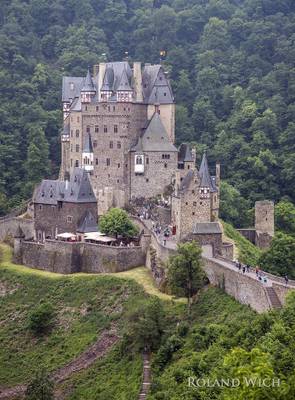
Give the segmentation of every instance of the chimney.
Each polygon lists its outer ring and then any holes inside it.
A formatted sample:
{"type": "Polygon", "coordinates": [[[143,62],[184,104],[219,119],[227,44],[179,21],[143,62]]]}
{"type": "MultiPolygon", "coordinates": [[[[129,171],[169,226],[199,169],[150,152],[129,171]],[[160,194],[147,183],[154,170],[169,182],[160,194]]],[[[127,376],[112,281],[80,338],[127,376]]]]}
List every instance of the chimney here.
{"type": "Polygon", "coordinates": [[[191,151],[194,164],[195,167],[196,161],[196,148],[192,148],[191,151]]]}
{"type": "Polygon", "coordinates": [[[176,196],[178,196],[179,192],[180,184],[181,180],[180,179],[180,171],[178,170],[176,170],[175,175],[175,191],[174,191],[176,196]]]}
{"type": "Polygon", "coordinates": [[[141,66],[141,62],[134,62],[133,65],[133,70],[134,84],[135,98],[136,102],[143,102],[142,83],[142,77],[141,66]]]}
{"type": "Polygon", "coordinates": [[[99,66],[100,65],[96,64],[94,65],[93,66],[93,77],[95,78],[99,72],[99,66]]]}
{"type": "Polygon", "coordinates": [[[98,82],[98,101],[102,100],[101,99],[100,93],[103,82],[104,77],[106,68],[106,63],[100,63],[99,65],[98,82]]]}
{"type": "Polygon", "coordinates": [[[220,185],[220,164],[218,161],[216,164],[216,186],[219,187],[220,185]]]}

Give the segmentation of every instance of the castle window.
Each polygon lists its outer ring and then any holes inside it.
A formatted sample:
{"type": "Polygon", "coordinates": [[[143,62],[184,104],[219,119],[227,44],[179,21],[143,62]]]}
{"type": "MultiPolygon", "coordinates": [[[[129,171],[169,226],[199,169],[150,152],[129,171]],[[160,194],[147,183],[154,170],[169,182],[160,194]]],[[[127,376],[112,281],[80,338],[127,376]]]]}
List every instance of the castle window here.
{"type": "Polygon", "coordinates": [[[115,111],[115,106],[113,106],[113,111],[115,111]]]}
{"type": "Polygon", "coordinates": [[[79,124],[80,120],[80,117],[78,115],[77,117],[77,121],[79,124]]]}
{"type": "Polygon", "coordinates": [[[85,107],[86,112],[88,108],[87,109],[87,104],[85,107]]]}
{"type": "Polygon", "coordinates": [[[98,159],[96,157],[96,162],[95,162],[97,166],[98,164],[98,159]]]}
{"type": "Polygon", "coordinates": [[[76,136],[78,139],[79,135],[79,129],[77,129],[76,132],[76,136]]]}
{"type": "Polygon", "coordinates": [[[121,165],[119,164],[121,163],[118,163],[118,167],[119,169],[121,165]]]}
{"type": "Polygon", "coordinates": [[[106,165],[109,166],[110,166],[110,158],[107,158],[106,161],[106,165]]]}
{"type": "Polygon", "coordinates": [[[203,202],[201,200],[200,205],[203,205],[203,202]]]}
{"type": "Polygon", "coordinates": [[[77,143],[76,148],[76,152],[79,152],[79,145],[77,143]]]}
{"type": "Polygon", "coordinates": [[[73,165],[73,160],[71,158],[70,162],[71,168],[73,165]]]}
{"type": "Polygon", "coordinates": [[[192,194],[195,194],[195,192],[196,191],[192,190],[192,194]]]}
{"type": "Polygon", "coordinates": [[[120,183],[120,181],[121,180],[117,179],[117,183],[120,183]]]}
{"type": "Polygon", "coordinates": [[[79,167],[79,161],[77,159],[75,162],[75,167],[79,167]]]}
{"type": "Polygon", "coordinates": [[[165,163],[164,166],[164,168],[167,168],[167,163],[165,163]]]}
{"type": "Polygon", "coordinates": [[[43,206],[42,208],[42,205],[39,205],[39,210],[42,210],[43,206]]]}
{"type": "Polygon", "coordinates": [[[95,139],[93,142],[93,147],[96,148],[97,146],[97,141],[95,139]]]}
{"type": "Polygon", "coordinates": [[[195,212],[192,212],[192,216],[196,215],[195,214],[195,212]]]}
{"type": "Polygon", "coordinates": [[[166,92],[164,92],[164,96],[166,96],[166,92]]]}
{"type": "Polygon", "coordinates": [[[184,203],[187,205],[188,205],[188,202],[184,203]]]}
{"type": "Polygon", "coordinates": [[[107,125],[104,125],[104,133],[107,133],[107,125]]]}
{"type": "Polygon", "coordinates": [[[146,164],[149,164],[149,159],[150,158],[146,157],[146,164]]]}
{"type": "Polygon", "coordinates": [[[198,204],[195,202],[193,202],[193,206],[196,206],[198,204]]]}
{"type": "Polygon", "coordinates": [[[136,156],[136,164],[138,165],[142,165],[143,163],[143,161],[142,156],[136,156]]]}
{"type": "Polygon", "coordinates": [[[95,133],[98,133],[99,131],[99,126],[97,125],[95,125],[95,133]]]}
{"type": "Polygon", "coordinates": [[[162,154],[162,159],[170,159],[170,154],[162,154]]]}
{"type": "Polygon", "coordinates": [[[71,130],[71,137],[73,137],[73,130],[71,130]]]}
{"type": "Polygon", "coordinates": [[[114,125],[114,133],[117,133],[118,131],[118,125],[114,125]]]}
{"type": "Polygon", "coordinates": [[[68,223],[72,223],[73,219],[73,217],[71,216],[67,216],[67,221],[68,223]]]}
{"type": "Polygon", "coordinates": [[[117,148],[120,149],[121,147],[121,142],[119,140],[117,143],[117,148]]]}
{"type": "Polygon", "coordinates": [[[86,132],[89,133],[90,133],[90,126],[87,126],[86,128],[86,132]]]}
{"type": "Polygon", "coordinates": [[[96,111],[99,111],[99,106],[96,106],[96,111]]]}
{"type": "Polygon", "coordinates": [[[112,149],[113,147],[113,141],[110,141],[109,147],[112,149]]]}
{"type": "Polygon", "coordinates": [[[146,182],[149,182],[149,180],[150,179],[146,178],[146,182]]]}
{"type": "Polygon", "coordinates": [[[190,169],[190,165],[188,163],[187,168],[188,169],[190,169]]]}

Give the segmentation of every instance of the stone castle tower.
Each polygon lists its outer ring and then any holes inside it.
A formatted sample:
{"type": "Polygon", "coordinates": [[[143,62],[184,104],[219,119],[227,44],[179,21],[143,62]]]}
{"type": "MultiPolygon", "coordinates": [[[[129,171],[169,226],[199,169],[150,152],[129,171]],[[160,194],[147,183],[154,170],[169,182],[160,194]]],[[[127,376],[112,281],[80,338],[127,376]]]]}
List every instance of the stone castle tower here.
{"type": "Polygon", "coordinates": [[[94,192],[103,211],[111,206],[124,206],[129,200],[139,197],[152,197],[163,193],[164,188],[171,183],[172,176],[177,168],[177,150],[174,145],[175,135],[175,107],[173,94],[168,78],[161,65],[145,64],[143,68],[140,62],[134,62],[132,69],[128,62],[111,62],[95,65],[93,77],[88,69],[86,77],[64,77],[62,91],[64,126],[61,136],[62,148],[62,159],[60,178],[64,179],[70,175],[75,167],[82,167],[89,172],[94,192]]]}
{"type": "Polygon", "coordinates": [[[175,189],[172,199],[172,224],[176,230],[176,235],[179,240],[183,239],[195,231],[196,224],[203,223],[217,222],[219,209],[220,181],[220,165],[216,164],[216,176],[210,175],[206,153],[204,153],[199,171],[195,166],[194,157],[187,147],[183,152],[185,156],[181,168],[181,164],[176,174],[175,189]]]}

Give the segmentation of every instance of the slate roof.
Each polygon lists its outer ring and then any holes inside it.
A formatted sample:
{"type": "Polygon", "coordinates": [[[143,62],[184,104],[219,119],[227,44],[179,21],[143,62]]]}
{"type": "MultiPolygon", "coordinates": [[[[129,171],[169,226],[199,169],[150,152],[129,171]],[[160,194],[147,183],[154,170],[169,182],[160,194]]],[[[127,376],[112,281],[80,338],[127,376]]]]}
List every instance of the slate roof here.
{"type": "Polygon", "coordinates": [[[200,176],[201,180],[201,187],[208,187],[212,193],[216,191],[216,186],[213,184],[209,170],[207,156],[206,157],[206,152],[204,152],[202,160],[199,171],[200,176]]]}
{"type": "Polygon", "coordinates": [[[79,222],[78,224],[77,231],[77,232],[82,233],[94,232],[98,232],[98,225],[97,220],[90,211],[86,211],[86,212],[79,222]]]}
{"type": "Polygon", "coordinates": [[[89,68],[83,84],[81,91],[86,92],[96,92],[96,89],[93,82],[91,76],[89,68]]]}
{"type": "Polygon", "coordinates": [[[21,227],[20,226],[19,224],[14,235],[14,238],[25,238],[25,235],[21,227]]]}
{"type": "Polygon", "coordinates": [[[84,140],[83,147],[83,153],[93,153],[93,149],[91,137],[90,133],[86,133],[84,140]]]}
{"type": "Polygon", "coordinates": [[[72,104],[71,105],[70,110],[73,111],[81,111],[81,100],[80,96],[76,98],[75,98],[72,104]]]}
{"type": "Polygon", "coordinates": [[[75,203],[92,203],[97,202],[91,186],[88,174],[84,169],[78,168],[74,168],[73,172],[70,178],[70,181],[67,182],[59,180],[43,180],[36,188],[34,192],[33,198],[33,202],[39,204],[56,205],[58,201],[70,202],[75,203]]]}
{"type": "Polygon", "coordinates": [[[177,152],[176,147],[169,141],[168,135],[159,115],[156,111],[148,123],[148,124],[144,132],[140,137],[137,143],[130,151],[136,151],[141,152],[146,151],[146,152],[150,151],[157,152],[177,152]]]}
{"type": "Polygon", "coordinates": [[[62,82],[62,102],[68,102],[72,101],[75,97],[79,97],[82,86],[84,82],[84,78],[82,77],[74,77],[64,76],[62,82]],[[71,89],[71,83],[73,83],[73,89],[71,89]]]}
{"type": "Polygon", "coordinates": [[[193,234],[222,234],[222,231],[219,224],[220,223],[214,222],[199,223],[201,222],[197,223],[193,226],[193,234]]]}
{"type": "Polygon", "coordinates": [[[191,150],[188,144],[184,143],[182,143],[179,148],[178,151],[178,161],[179,163],[188,162],[192,162],[194,161],[191,150]]]}
{"type": "Polygon", "coordinates": [[[101,90],[111,91],[124,90],[132,90],[132,72],[130,66],[128,62],[124,61],[125,62],[117,62],[107,63],[106,66],[105,74],[103,78],[103,82],[101,90]]]}
{"type": "MultiPolygon", "coordinates": [[[[170,83],[165,74],[162,66],[158,64],[159,65],[145,65],[142,75],[142,79],[144,103],[151,104],[159,103],[162,104],[170,104],[174,102],[174,99],[170,83]]],[[[101,90],[110,91],[115,92],[119,90],[126,90],[131,91],[133,87],[133,75],[129,64],[126,60],[122,62],[112,62],[106,63],[106,67],[101,90]]],[[[91,77],[90,71],[88,70],[86,78],[82,77],[73,77],[67,76],[63,77],[62,90],[62,102],[71,102],[76,98],[80,97],[81,90],[90,91],[97,91],[97,88],[91,77]],[[73,88],[70,87],[72,83],[73,88]]]]}
{"type": "Polygon", "coordinates": [[[64,200],[62,200],[66,202],[81,203],[90,203],[97,202],[93,191],[91,185],[88,173],[84,169],[80,168],[74,168],[73,172],[70,178],[69,184],[64,191],[64,200]]]}
{"type": "Polygon", "coordinates": [[[144,102],[151,104],[157,103],[164,104],[169,104],[174,102],[174,99],[170,83],[166,76],[165,77],[164,71],[161,65],[146,65],[143,71],[142,78],[144,102]]]}

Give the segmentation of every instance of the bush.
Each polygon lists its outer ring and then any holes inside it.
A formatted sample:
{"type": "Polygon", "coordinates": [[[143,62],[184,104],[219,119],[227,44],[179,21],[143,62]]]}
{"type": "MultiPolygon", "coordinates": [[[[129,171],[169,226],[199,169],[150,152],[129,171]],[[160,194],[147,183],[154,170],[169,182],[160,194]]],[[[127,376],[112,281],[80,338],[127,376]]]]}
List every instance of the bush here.
{"type": "Polygon", "coordinates": [[[29,317],[29,321],[28,326],[31,331],[35,334],[38,335],[46,333],[52,326],[54,321],[55,313],[54,309],[52,305],[48,303],[43,303],[35,308],[30,314],[29,317]]]}
{"type": "Polygon", "coordinates": [[[26,392],[25,399],[28,400],[54,400],[54,386],[52,382],[49,378],[47,373],[43,370],[42,370],[36,373],[36,375],[32,381],[28,386],[26,392]]]}

